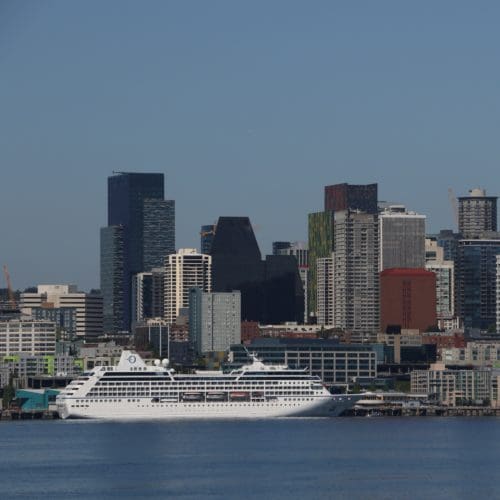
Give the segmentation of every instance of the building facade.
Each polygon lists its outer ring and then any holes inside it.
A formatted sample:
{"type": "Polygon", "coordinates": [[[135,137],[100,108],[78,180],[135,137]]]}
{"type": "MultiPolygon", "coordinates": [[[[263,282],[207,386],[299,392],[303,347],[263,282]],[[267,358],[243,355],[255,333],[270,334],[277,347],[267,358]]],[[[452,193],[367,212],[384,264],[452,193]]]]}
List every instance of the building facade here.
{"type": "MultiPolygon", "coordinates": [[[[338,385],[343,386],[355,383],[358,378],[374,378],[377,374],[377,363],[376,352],[369,345],[344,345],[332,340],[312,339],[261,338],[253,340],[248,347],[249,352],[255,352],[261,360],[267,363],[286,365],[293,368],[305,368],[308,373],[319,377],[328,386],[338,385]]],[[[233,345],[230,350],[230,358],[235,363],[245,364],[248,359],[248,353],[242,345],[233,345]]]]}
{"type": "Polygon", "coordinates": [[[381,329],[384,333],[388,327],[395,326],[405,329],[415,329],[421,332],[437,324],[436,309],[436,277],[434,273],[423,269],[386,269],[380,273],[380,291],[381,329]]]}
{"type": "Polygon", "coordinates": [[[38,285],[36,293],[22,293],[20,301],[21,310],[26,314],[32,315],[34,319],[46,319],[55,322],[57,327],[69,338],[88,338],[100,336],[103,332],[103,299],[100,293],[93,291],[89,293],[78,292],[75,285],[52,284],[48,285],[38,285]]]}
{"type": "Polygon", "coordinates": [[[0,321],[0,357],[21,354],[36,356],[37,355],[51,355],[55,354],[56,346],[56,326],[54,322],[48,321],[39,321],[28,319],[15,319],[6,321],[0,321]]]}
{"type": "Polygon", "coordinates": [[[335,238],[334,265],[335,278],[334,283],[334,325],[341,329],[351,332],[354,340],[361,340],[376,337],[379,329],[379,281],[378,224],[377,215],[351,211],[335,212],[334,223],[335,238]]]}
{"type": "Polygon", "coordinates": [[[405,207],[401,205],[394,205],[381,212],[379,216],[380,266],[380,270],[395,268],[424,268],[425,264],[425,224],[426,216],[407,211],[405,207]]]}
{"type": "Polygon", "coordinates": [[[154,317],[153,314],[153,275],[151,271],[147,273],[138,273],[132,277],[132,324],[141,321],[145,319],[154,317]]]}
{"type": "Polygon", "coordinates": [[[209,255],[211,251],[212,244],[215,234],[216,224],[212,224],[208,225],[202,225],[200,233],[200,245],[201,253],[209,255]]]}
{"type": "Polygon", "coordinates": [[[377,183],[364,185],[352,185],[344,183],[324,187],[324,211],[331,211],[358,210],[371,214],[376,214],[378,211],[378,187],[377,183]]]}
{"type": "Polygon", "coordinates": [[[325,325],[334,326],[334,300],[335,296],[334,291],[334,282],[335,274],[334,269],[335,255],[333,252],[331,257],[317,259],[317,323],[320,325],[325,325]]]}
{"type": "Polygon", "coordinates": [[[456,313],[463,321],[466,331],[475,330],[492,333],[496,332],[496,313],[497,291],[496,285],[497,257],[500,253],[500,236],[499,239],[483,239],[463,240],[459,242],[455,276],[456,282],[456,313]]]}
{"type": "Polygon", "coordinates": [[[308,257],[308,285],[307,290],[308,316],[311,321],[318,316],[317,298],[317,260],[321,258],[328,258],[334,250],[334,213],[329,211],[308,214],[308,246],[309,250],[308,257]]]}
{"type": "Polygon", "coordinates": [[[164,303],[164,317],[168,324],[175,323],[181,308],[189,308],[189,290],[193,288],[199,288],[205,292],[210,292],[212,288],[211,269],[212,261],[211,256],[198,253],[195,249],[180,249],[176,254],[166,255],[165,260],[164,303]]]}
{"type": "Polygon", "coordinates": [[[497,231],[497,196],[486,196],[486,191],[482,189],[471,189],[468,196],[459,197],[458,202],[459,231],[464,239],[471,239],[480,238],[483,232],[497,231]]]}
{"type": "Polygon", "coordinates": [[[226,351],[233,344],[239,344],[241,340],[241,295],[239,291],[227,292],[203,292],[200,288],[195,288],[190,291],[189,308],[189,320],[190,338],[193,343],[198,354],[226,351]]]}

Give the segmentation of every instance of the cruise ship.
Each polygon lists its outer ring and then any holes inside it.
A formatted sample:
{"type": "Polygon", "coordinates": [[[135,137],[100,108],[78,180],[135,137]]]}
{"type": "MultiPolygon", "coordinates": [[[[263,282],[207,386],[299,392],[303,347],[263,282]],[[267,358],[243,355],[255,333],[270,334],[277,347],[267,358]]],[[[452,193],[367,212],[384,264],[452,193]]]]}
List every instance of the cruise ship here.
{"type": "Polygon", "coordinates": [[[119,420],[128,419],[254,418],[285,417],[336,416],[355,405],[358,395],[331,395],[318,377],[309,375],[302,369],[292,369],[286,366],[265,364],[252,354],[250,363],[228,373],[217,371],[199,371],[193,374],[178,374],[168,366],[168,360],[156,360],[150,365],[145,363],[138,353],[130,350],[124,350],[117,366],[98,366],[74,380],[57,396],[56,405],[60,418],[85,418],[119,420]]]}

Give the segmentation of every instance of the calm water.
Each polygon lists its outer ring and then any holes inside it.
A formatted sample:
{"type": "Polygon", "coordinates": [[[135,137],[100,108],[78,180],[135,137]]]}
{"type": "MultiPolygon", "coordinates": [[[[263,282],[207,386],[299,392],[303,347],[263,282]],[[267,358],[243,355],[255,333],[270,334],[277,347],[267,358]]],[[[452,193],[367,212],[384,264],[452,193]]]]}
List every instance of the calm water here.
{"type": "Polygon", "coordinates": [[[108,423],[84,421],[28,421],[0,423],[0,498],[213,498],[274,498],[293,499],[328,498],[393,499],[416,498],[500,498],[500,490],[497,479],[500,454],[500,419],[488,418],[463,419],[427,418],[343,418],[339,419],[284,419],[261,421],[134,423],[108,423]]]}

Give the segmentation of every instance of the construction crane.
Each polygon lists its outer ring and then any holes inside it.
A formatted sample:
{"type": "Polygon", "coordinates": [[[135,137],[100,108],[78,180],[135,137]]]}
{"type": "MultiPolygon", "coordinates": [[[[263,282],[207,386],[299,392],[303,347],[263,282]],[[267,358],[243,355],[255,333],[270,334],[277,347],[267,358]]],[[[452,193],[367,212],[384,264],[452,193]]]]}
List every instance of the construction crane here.
{"type": "Polygon", "coordinates": [[[452,188],[450,188],[452,187],[448,188],[448,195],[449,199],[453,212],[455,223],[458,227],[459,220],[458,211],[457,199],[452,188]]]}
{"type": "Polygon", "coordinates": [[[12,309],[16,309],[18,307],[17,306],[14,294],[11,283],[10,275],[8,269],[6,265],[3,265],[3,271],[7,285],[8,296],[10,305],[12,309]]]}

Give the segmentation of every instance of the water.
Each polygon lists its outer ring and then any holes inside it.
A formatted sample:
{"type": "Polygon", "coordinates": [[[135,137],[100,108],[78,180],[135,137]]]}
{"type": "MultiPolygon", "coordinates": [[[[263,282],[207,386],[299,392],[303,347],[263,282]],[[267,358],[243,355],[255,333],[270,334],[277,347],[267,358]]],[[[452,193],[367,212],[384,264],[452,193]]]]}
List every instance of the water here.
{"type": "Polygon", "coordinates": [[[0,423],[0,498],[160,498],[329,499],[482,498],[500,498],[496,479],[500,454],[500,418],[427,418],[381,418],[285,419],[250,421],[204,421],[121,423],[107,423],[92,421],[25,421],[0,423]]]}

